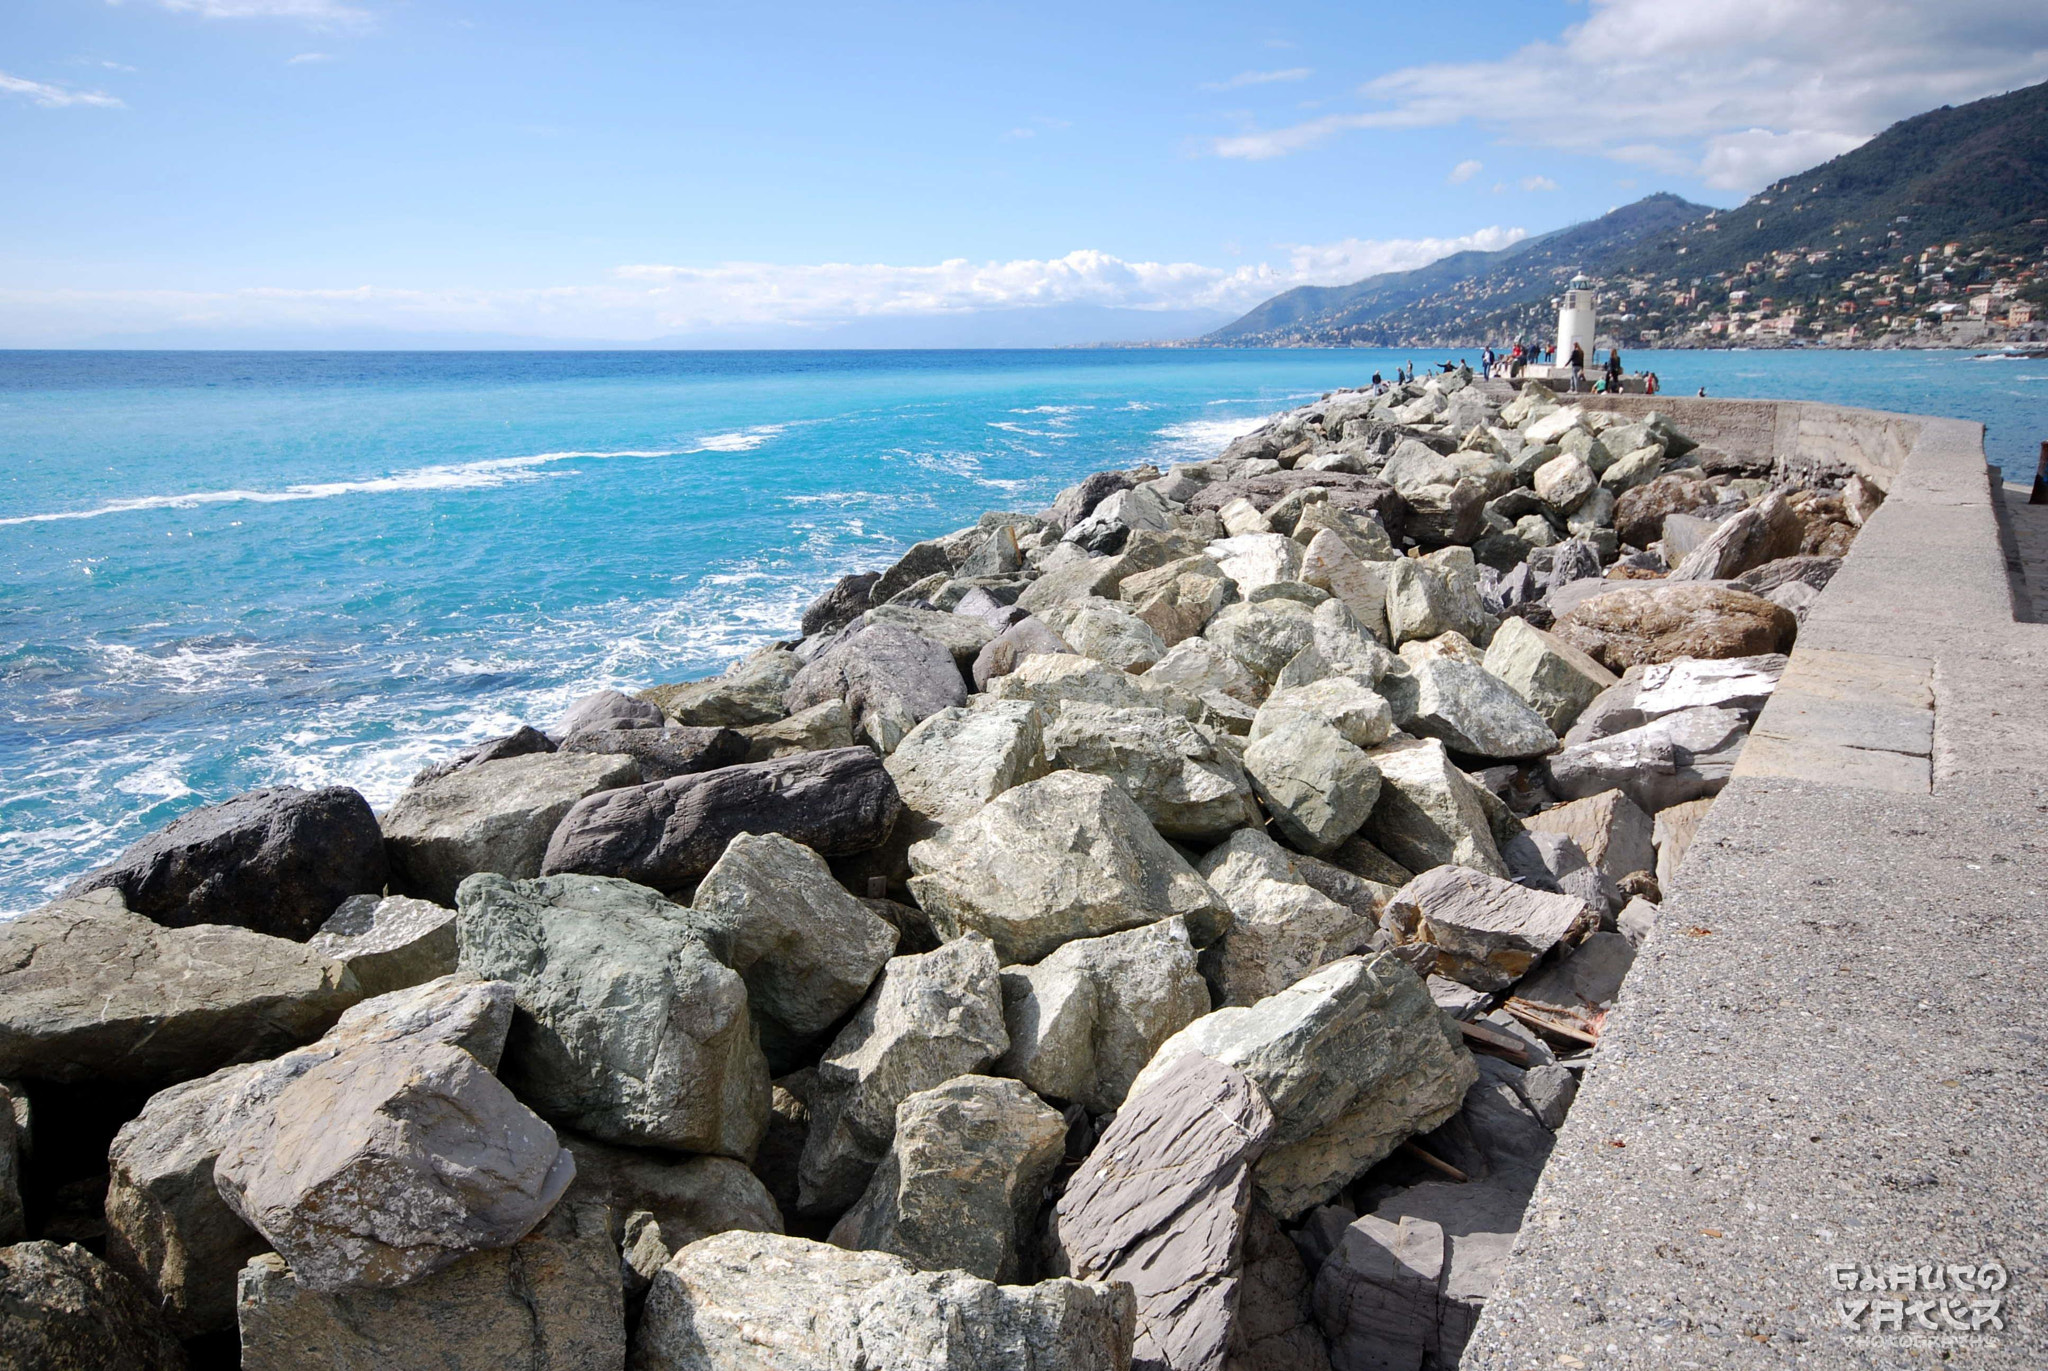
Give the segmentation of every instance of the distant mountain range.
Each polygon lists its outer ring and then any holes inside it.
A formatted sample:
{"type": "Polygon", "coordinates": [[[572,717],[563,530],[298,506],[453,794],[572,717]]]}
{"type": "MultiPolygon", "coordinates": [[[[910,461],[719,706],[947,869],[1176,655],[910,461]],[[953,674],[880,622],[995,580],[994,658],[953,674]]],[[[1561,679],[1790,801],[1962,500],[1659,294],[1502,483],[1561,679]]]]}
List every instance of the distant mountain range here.
{"type": "MultiPolygon", "coordinates": [[[[1417,270],[1373,276],[1347,286],[1291,289],[1197,341],[1213,346],[1456,346],[1551,337],[1555,329],[1554,297],[1581,271],[1602,285],[1602,331],[1624,342],[1654,341],[1705,330],[1711,318],[1768,291],[1773,308],[1838,323],[1857,314],[1856,301],[1890,300],[1876,308],[1910,316],[1935,300],[1876,282],[1887,269],[1896,275],[1907,258],[1961,243],[1960,259],[2003,272],[2022,270],[2048,246],[2048,82],[1959,107],[1945,107],[1902,121],[1850,153],[1767,187],[1737,209],[1716,211],[1661,192],[1588,221],[1492,253],[1459,253],[1417,270]],[[1846,282],[1852,308],[1840,309],[1846,282]]],[[[2048,282],[2035,273],[2019,287],[2022,295],[2048,297],[2048,282]]],[[[1971,283],[1947,272],[1959,295],[1971,283]]]]}

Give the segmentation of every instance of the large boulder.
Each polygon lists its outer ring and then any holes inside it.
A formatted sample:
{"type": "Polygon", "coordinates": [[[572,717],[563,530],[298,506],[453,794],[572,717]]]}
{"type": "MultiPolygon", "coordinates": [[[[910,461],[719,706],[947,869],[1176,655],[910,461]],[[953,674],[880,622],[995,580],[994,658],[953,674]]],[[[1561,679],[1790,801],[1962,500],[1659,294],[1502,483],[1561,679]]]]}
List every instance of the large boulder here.
{"type": "Polygon", "coordinates": [[[1129,1283],[1137,1300],[1136,1365],[1191,1371],[1224,1371],[1234,1340],[1244,1233],[1253,1195],[1252,1170],[1275,1130],[1274,1114],[1258,1088],[1240,1070],[1192,1052],[1164,1066],[1143,1091],[1130,1097],[1070,1182],[1057,1205],[1056,1245],[1066,1271],[1083,1279],[1129,1283]]]}
{"type": "Polygon", "coordinates": [[[1451,763],[1440,740],[1392,740],[1367,754],[1381,774],[1380,796],[1363,828],[1363,836],[1400,865],[1417,872],[1451,862],[1501,876],[1507,873],[1493,838],[1482,789],[1451,763]]]}
{"type": "Polygon", "coordinates": [[[458,897],[460,960],[464,970],[517,986],[517,1010],[500,1073],[520,1096],[548,1119],[608,1141],[747,1157],[767,1126],[769,1074],[750,1019],[746,985],[706,944],[703,921],[643,887],[605,878],[564,875],[523,882],[482,874],[465,882],[458,897]]]}
{"type": "Polygon", "coordinates": [[[492,872],[515,878],[537,877],[556,826],[587,796],[640,783],[640,768],[635,758],[615,755],[536,753],[477,764],[409,788],[381,819],[385,844],[391,858],[394,886],[442,905],[453,905],[456,887],[473,872],[492,872]]]}
{"type": "Polygon", "coordinates": [[[313,1366],[348,1371],[495,1371],[513,1367],[538,1371],[617,1371],[625,1364],[626,1336],[616,1219],[603,1205],[563,1202],[539,1227],[511,1245],[477,1253],[401,1288],[323,1292],[307,1284],[276,1253],[257,1256],[240,1272],[237,1296],[242,1371],[302,1371],[313,1366]]]}
{"type": "Polygon", "coordinates": [[[1143,672],[1165,654],[1168,644],[1149,622],[1128,605],[1099,597],[1086,597],[1047,609],[1043,619],[1076,653],[1119,669],[1134,672],[1143,672]]]}
{"type": "Polygon", "coordinates": [[[856,619],[870,607],[872,589],[880,579],[879,572],[862,572],[842,577],[813,601],[805,610],[800,621],[800,632],[806,637],[832,633],[856,619]]]}
{"type": "Polygon", "coordinates": [[[1335,530],[1321,527],[1307,543],[1299,578],[1305,583],[1323,589],[1344,603],[1375,638],[1384,642],[1390,636],[1386,616],[1387,589],[1392,573],[1393,560],[1366,559],[1335,530]]]}
{"type": "Polygon", "coordinates": [[[352,1046],[300,1075],[230,1133],[212,1170],[226,1203],[289,1263],[299,1286],[318,1291],[402,1285],[446,1266],[472,1251],[510,1245],[531,1230],[563,1194],[574,1175],[574,1161],[551,1130],[469,1053],[446,1043],[405,1040],[352,1046]]]}
{"type": "Polygon", "coordinates": [[[227,1064],[278,1054],[317,1037],[363,995],[347,968],[298,943],[216,924],[175,930],[121,909],[111,892],[97,891],[0,924],[0,1078],[158,1087],[205,1074],[227,1064]]]}
{"type": "Polygon", "coordinates": [[[181,1335],[201,1334],[233,1328],[236,1273],[248,1259],[267,1249],[268,1243],[230,1208],[215,1179],[215,1163],[238,1129],[253,1119],[266,1116],[288,1085],[348,1049],[401,1041],[440,1043],[460,1048],[489,1070],[498,1064],[511,1019],[513,991],[506,983],[451,977],[358,1003],[318,1042],[272,1059],[230,1067],[159,1092],[116,1134],[109,1152],[109,1178],[105,1206],[108,1260],[153,1297],[181,1335]]]}
{"type": "Polygon", "coordinates": [[[1192,1051],[1243,1071],[1269,1101],[1277,1121],[1271,1145],[1257,1165],[1257,1186],[1271,1213],[1286,1222],[1324,1201],[1410,1136],[1435,1128],[1454,1114],[1477,1073],[1471,1057],[1417,975],[1391,953],[1340,959],[1253,1006],[1223,1008],[1201,1018],[1165,1043],[1131,1089],[1136,1097],[1192,1051]]]}
{"type": "Polygon", "coordinates": [[[1313,1319],[1313,1286],[1298,1248],[1261,1205],[1254,1204],[1246,1225],[1232,1350],[1226,1371],[1331,1371],[1326,1342],[1313,1319]]]}
{"type": "Polygon", "coordinates": [[[733,662],[721,676],[698,681],[657,686],[641,692],[641,698],[658,705],[667,717],[684,726],[741,727],[770,723],[786,715],[783,699],[799,666],[793,653],[780,648],[769,648],[733,662]]]}
{"type": "Polygon", "coordinates": [[[855,746],[849,715],[843,700],[829,700],[787,718],[766,724],[749,726],[736,730],[747,742],[747,754],[739,760],[753,762],[772,760],[804,752],[855,746]]]}
{"type": "Polygon", "coordinates": [[[639,780],[646,782],[702,772],[747,761],[750,746],[748,737],[731,728],[657,726],[579,730],[563,738],[557,753],[632,757],[638,764],[639,780]]]}
{"type": "Polygon", "coordinates": [[[845,701],[855,733],[886,755],[922,718],[965,702],[965,681],[948,647],[897,625],[881,624],[852,632],[808,662],[792,680],[782,703],[791,714],[835,698],[845,701]]]}
{"type": "Polygon", "coordinates": [[[1200,634],[1214,614],[1237,595],[1236,586],[1215,561],[1200,554],[1125,578],[1117,589],[1120,597],[1157,635],[1167,648],[1200,634]]]}
{"type": "Polygon", "coordinates": [[[359,895],[346,900],[306,943],[309,950],[347,966],[366,996],[376,996],[425,982],[455,971],[457,956],[454,909],[403,896],[359,895]]]}
{"type": "Polygon", "coordinates": [[[970,672],[974,691],[988,691],[993,682],[1012,673],[1029,657],[1041,655],[1073,655],[1072,647],[1040,619],[1029,615],[1002,629],[977,655],[970,672]]]}
{"type": "Polygon", "coordinates": [[[1121,786],[1164,837],[1193,841],[1213,840],[1260,818],[1249,780],[1234,750],[1219,742],[1215,734],[1178,716],[1154,709],[1125,709],[1081,703],[1066,703],[1044,733],[1044,757],[1051,766],[1110,778],[1121,786]]]}
{"type": "Polygon", "coordinates": [[[1227,916],[1204,883],[1162,837],[1121,787],[1106,777],[1063,771],[1005,792],[969,818],[910,848],[911,891],[942,937],[953,938],[972,931],[988,935],[1003,963],[1034,962],[1073,938],[1097,936],[1179,915],[1199,942],[1214,940],[1227,916]]]}
{"type": "Polygon", "coordinates": [[[1028,700],[979,700],[970,707],[949,709],[925,719],[903,741],[884,763],[908,812],[925,822],[922,829],[965,819],[1003,792],[1047,774],[1044,746],[1044,711],[1028,700]]]}
{"type": "Polygon", "coordinates": [[[1673,471],[1629,488],[1618,496],[1614,514],[1614,527],[1620,543],[1645,549],[1664,536],[1664,519],[1673,514],[1694,514],[1714,508],[1717,489],[1702,479],[1697,471],[1673,471]]]}
{"type": "Polygon", "coordinates": [[[1789,659],[1777,653],[1754,657],[1713,660],[1681,660],[1671,663],[1630,668],[1621,681],[1601,694],[1585,711],[1564,739],[1569,746],[1633,729],[1684,709],[1709,707],[1729,710],[1753,721],[1773,693],[1789,659]]]}
{"type": "Polygon", "coordinates": [[[838,1214],[858,1200],[887,1151],[894,1133],[897,1107],[911,1095],[988,1066],[1008,1048],[995,949],[986,938],[970,932],[930,953],[892,958],[863,1005],[821,1058],[809,1104],[810,1124],[800,1163],[801,1209],[812,1214],[838,1214]]]}
{"type": "Polygon", "coordinates": [[[1381,775],[1367,754],[1327,723],[1306,715],[1293,715],[1249,744],[1243,761],[1259,797],[1281,830],[1297,845],[1312,853],[1330,852],[1359,830],[1379,798],[1381,775]]]}
{"type": "Polygon", "coordinates": [[[906,1097],[897,1108],[894,1138],[859,1202],[832,1229],[831,1242],[845,1248],[891,1252],[924,1271],[961,1270],[990,1281],[1015,1282],[1028,1276],[1045,1188],[1065,1154],[1066,1121],[1016,1080],[968,1074],[906,1097]]]}
{"type": "Polygon", "coordinates": [[[1203,638],[1189,638],[1176,645],[1143,676],[1147,682],[1171,688],[1185,696],[1215,706],[1219,698],[1238,701],[1241,706],[1253,706],[1265,698],[1269,687],[1232,656],[1203,638]]]}
{"type": "Polygon", "coordinates": [[[184,1371],[188,1364],[184,1349],[147,1297],[106,1264],[78,1244],[33,1241],[0,1248],[0,1365],[11,1371],[184,1371]]]}
{"type": "Polygon", "coordinates": [[[1721,586],[1689,583],[1626,586],[1585,601],[1558,618],[1553,631],[1558,638],[1586,653],[1611,671],[1622,672],[1632,665],[1669,662],[1682,657],[1718,659],[1789,651],[1798,630],[1794,613],[1758,596],[1721,586]]]}
{"type": "Polygon", "coordinates": [[[827,857],[862,852],[886,842],[902,804],[880,757],[867,748],[857,747],[798,755],[592,795],[569,810],[550,841],[540,868],[543,875],[572,873],[618,877],[663,890],[680,890],[700,879],[720,857],[731,838],[740,833],[779,833],[827,857]]]}
{"type": "Polygon", "coordinates": [[[995,699],[1038,703],[1050,715],[1065,702],[1101,704],[1119,708],[1156,708],[1191,718],[1199,716],[1201,707],[1194,699],[1148,673],[1137,676],[1076,654],[1035,654],[1024,659],[1016,670],[992,682],[987,693],[995,699]]]}
{"type": "Polygon", "coordinates": [[[663,728],[665,721],[664,713],[657,704],[610,689],[602,689],[577,699],[550,732],[557,741],[585,731],[603,732],[663,728]]]}
{"type": "Polygon", "coordinates": [[[1060,1279],[1026,1287],[997,1285],[961,1272],[920,1273],[900,1257],[880,1252],[854,1252],[797,1238],[734,1232],[708,1239],[677,1252],[652,1285],[633,1345],[633,1371],[865,1371],[879,1367],[934,1371],[1122,1371],[1130,1365],[1135,1305],[1127,1287],[1060,1279]]]}
{"type": "Polygon", "coordinates": [[[864,627],[889,626],[908,630],[943,646],[952,654],[956,667],[964,672],[969,669],[979,653],[997,633],[996,626],[973,616],[896,604],[879,606],[862,616],[861,623],[864,627]]]}
{"type": "Polygon", "coordinates": [[[1394,727],[1391,708],[1387,700],[1349,675],[1331,675],[1304,685],[1275,689],[1260,706],[1248,735],[1255,740],[1282,727],[1291,718],[1304,716],[1332,726],[1348,742],[1363,749],[1377,746],[1389,737],[1394,727]]]}
{"type": "Polygon", "coordinates": [[[1616,676],[1581,650],[1516,616],[1504,620],[1486,649],[1484,670],[1516,692],[1543,720],[1553,733],[1563,734],[1594,699],[1617,682],[1616,676]]]}
{"type": "Polygon", "coordinates": [[[772,1055],[779,1040],[800,1043],[818,1036],[859,1003],[896,948],[899,932],[847,892],[816,853],[777,834],[736,836],[696,890],[692,909],[722,934],[727,945],[726,963],[745,980],[749,1003],[772,1055]]]}
{"type": "Polygon", "coordinates": [[[1414,734],[1436,738],[1458,753],[1494,760],[1511,760],[1541,756],[1557,747],[1557,738],[1542,716],[1504,681],[1468,661],[1440,656],[1412,664],[1412,683],[1396,703],[1405,706],[1403,725],[1414,734]]]}
{"type": "Polygon", "coordinates": [[[1362,950],[1377,926],[1370,913],[1332,898],[1303,880],[1297,859],[1258,829],[1244,829],[1205,855],[1197,869],[1232,912],[1231,931],[1203,953],[1201,965],[1221,1005],[1250,1005],[1289,986],[1330,961],[1362,950]]]}
{"type": "Polygon", "coordinates": [[[1774,560],[1799,554],[1806,526],[1781,493],[1774,492],[1722,523],[1669,572],[1669,580],[1677,582],[1731,579],[1774,560]]]}
{"type": "Polygon", "coordinates": [[[1312,607],[1290,599],[1274,599],[1256,603],[1242,602],[1224,606],[1205,629],[1204,639],[1234,659],[1261,681],[1270,685],[1293,658],[1316,641],[1312,607]]]}
{"type": "Polygon", "coordinates": [[[1281,534],[1269,532],[1249,532],[1210,543],[1203,553],[1243,595],[1267,585],[1298,580],[1302,565],[1303,547],[1281,534]]]}
{"type": "Polygon", "coordinates": [[[383,838],[367,802],[355,790],[336,786],[314,791],[277,787],[252,792],[186,813],[129,848],[113,864],[79,879],[65,893],[64,899],[103,889],[117,891],[128,909],[167,926],[233,925],[280,937],[303,939],[311,935],[346,897],[383,890],[388,874],[383,838]]]}
{"type": "Polygon", "coordinates": [[[1460,866],[1441,866],[1417,876],[1386,905],[1382,925],[1401,944],[1425,944],[1434,950],[1434,973],[1486,992],[1505,989],[1555,945],[1575,943],[1597,927],[1597,914],[1576,896],[1542,892],[1460,866]]]}
{"type": "Polygon", "coordinates": [[[1009,1048],[991,1070],[1018,1079],[1046,1098],[1078,1104],[1099,1115],[1119,1108],[1130,1085],[1165,1040],[1211,1009],[1211,1001],[1183,920],[1174,917],[1120,933],[1068,942],[1036,964],[1003,967],[1001,981],[1009,1048]]]}
{"type": "Polygon", "coordinates": [[[1657,870],[1657,857],[1652,818],[1618,789],[1593,795],[1529,815],[1522,821],[1527,829],[1571,837],[1588,860],[1617,882],[1635,872],[1657,870]]]}
{"type": "Polygon", "coordinates": [[[1550,789],[1563,798],[1581,798],[1610,790],[1623,791],[1639,808],[1651,814],[1683,802],[1717,794],[1726,784],[1748,735],[1748,721],[1735,711],[1710,707],[1683,709],[1629,730],[1565,747],[1546,762],[1545,775],[1550,789]]]}

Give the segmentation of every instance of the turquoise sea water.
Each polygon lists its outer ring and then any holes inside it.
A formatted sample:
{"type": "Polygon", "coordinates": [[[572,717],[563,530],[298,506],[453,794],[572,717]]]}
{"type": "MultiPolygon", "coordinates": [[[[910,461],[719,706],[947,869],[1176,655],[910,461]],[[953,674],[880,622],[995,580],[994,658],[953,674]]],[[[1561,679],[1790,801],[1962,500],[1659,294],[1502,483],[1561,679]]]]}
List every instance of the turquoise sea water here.
{"type": "MultiPolygon", "coordinates": [[[[383,806],[425,762],[523,721],[546,725],[581,692],[704,675],[753,645],[791,633],[804,604],[841,573],[885,565],[912,541],[965,524],[987,508],[1038,508],[1079,475],[1104,467],[1205,458],[1264,416],[1426,353],[1072,351],[912,353],[300,354],[0,352],[0,912],[24,909],[182,810],[263,784],[354,784],[383,806]]],[[[2034,446],[2048,431],[2048,363],[1974,363],[1961,353],[1633,353],[1675,392],[1803,398],[1979,419],[2012,479],[2031,478],[2034,446]]]]}

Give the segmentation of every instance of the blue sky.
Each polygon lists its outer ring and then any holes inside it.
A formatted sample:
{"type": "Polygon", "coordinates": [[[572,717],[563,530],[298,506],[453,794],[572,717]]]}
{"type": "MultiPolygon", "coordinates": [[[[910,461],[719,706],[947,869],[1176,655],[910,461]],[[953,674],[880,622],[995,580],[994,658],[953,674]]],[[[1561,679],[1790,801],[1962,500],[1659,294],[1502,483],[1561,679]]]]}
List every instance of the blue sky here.
{"type": "Polygon", "coordinates": [[[1610,0],[1502,5],[729,5],[468,3],[426,0],[8,0],[0,44],[0,345],[286,345],[581,341],[790,344],[1050,342],[1181,334],[1230,316],[1293,283],[1346,281],[1584,219],[1655,189],[1718,205],[1852,146],[1901,116],[2048,78],[2048,7],[2035,0],[1956,5],[1869,0],[1610,0]]]}

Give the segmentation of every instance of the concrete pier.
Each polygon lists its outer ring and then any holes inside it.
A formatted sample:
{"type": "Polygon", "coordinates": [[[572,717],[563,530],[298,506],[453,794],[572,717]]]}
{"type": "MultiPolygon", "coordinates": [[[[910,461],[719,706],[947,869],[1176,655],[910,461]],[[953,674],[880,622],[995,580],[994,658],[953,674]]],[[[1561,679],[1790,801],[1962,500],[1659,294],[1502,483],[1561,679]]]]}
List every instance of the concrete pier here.
{"type": "Polygon", "coordinates": [[[1461,1364],[1476,1371],[1566,1367],[2048,1367],[2048,1203],[2048,633],[2031,606],[2048,607],[2048,511],[2007,493],[1984,459],[1980,425],[1813,404],[1589,396],[1597,408],[1664,411],[1710,447],[1775,456],[1782,471],[1831,465],[1864,473],[1889,493],[1805,623],[1785,681],[1761,717],[1735,777],[1706,817],[1627,983],[1526,1219],[1515,1253],[1461,1364]],[[1981,1267],[1990,1261],[2010,1274],[2000,1291],[1897,1289],[1891,1267],[1981,1267]],[[1998,1329],[1955,1330],[1955,1308],[1996,1298],[1998,1329]]]}

